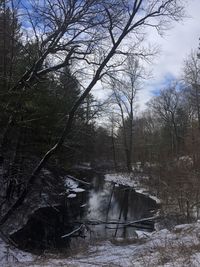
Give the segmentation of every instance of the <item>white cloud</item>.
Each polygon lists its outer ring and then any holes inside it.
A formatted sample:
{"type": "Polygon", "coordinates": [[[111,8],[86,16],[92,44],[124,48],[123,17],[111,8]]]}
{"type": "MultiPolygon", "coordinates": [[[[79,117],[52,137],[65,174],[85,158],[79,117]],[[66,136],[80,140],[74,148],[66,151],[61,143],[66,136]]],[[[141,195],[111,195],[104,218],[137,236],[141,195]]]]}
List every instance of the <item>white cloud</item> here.
{"type": "Polygon", "coordinates": [[[164,37],[159,36],[156,31],[151,29],[148,33],[150,41],[158,44],[161,48],[161,53],[156,59],[153,66],[152,70],[154,78],[150,81],[147,82],[145,89],[142,90],[139,95],[139,102],[142,110],[145,106],[145,104],[152,96],[152,91],[160,86],[162,86],[164,81],[169,74],[178,78],[180,76],[183,64],[184,59],[189,55],[192,49],[197,49],[199,45],[200,29],[200,0],[191,0],[187,2],[186,10],[188,18],[185,18],[182,22],[174,24],[174,27],[167,32],[164,37]]]}
{"type": "MultiPolygon", "coordinates": [[[[149,101],[152,97],[155,90],[163,87],[166,80],[166,78],[173,77],[173,76],[178,78],[181,74],[184,59],[189,55],[192,49],[197,49],[199,45],[200,29],[200,0],[187,0],[186,13],[187,17],[182,20],[181,22],[173,23],[173,27],[166,32],[164,36],[160,36],[155,29],[149,28],[147,41],[151,43],[156,44],[160,47],[161,52],[154,60],[150,67],[154,77],[147,81],[142,90],[139,91],[138,96],[138,102],[141,110],[145,110],[145,103],[149,101]]],[[[102,90],[102,84],[98,82],[93,91],[94,95],[99,99],[105,99],[109,94],[106,89],[102,90]]]]}

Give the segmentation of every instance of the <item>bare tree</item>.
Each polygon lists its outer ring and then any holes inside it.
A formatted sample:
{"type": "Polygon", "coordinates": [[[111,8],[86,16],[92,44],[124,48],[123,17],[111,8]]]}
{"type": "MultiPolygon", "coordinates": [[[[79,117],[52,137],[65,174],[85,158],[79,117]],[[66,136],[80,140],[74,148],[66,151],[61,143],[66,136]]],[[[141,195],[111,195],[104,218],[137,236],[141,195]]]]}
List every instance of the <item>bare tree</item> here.
{"type": "Polygon", "coordinates": [[[200,132],[200,60],[198,56],[198,52],[193,50],[187,60],[185,60],[184,67],[184,80],[186,85],[186,89],[185,92],[187,96],[195,115],[198,121],[198,127],[200,132]]]}
{"type": "MultiPolygon", "coordinates": [[[[5,223],[7,219],[23,202],[40,171],[48,160],[62,145],[65,139],[71,131],[73,119],[80,105],[97,83],[109,70],[114,64],[116,55],[126,56],[129,50],[125,44],[129,42],[127,37],[132,38],[132,43],[136,43],[143,32],[149,27],[154,27],[159,31],[166,27],[169,22],[175,20],[179,20],[183,14],[183,8],[179,0],[153,0],[147,1],[143,0],[127,1],[122,0],[114,1],[105,0],[57,1],[47,0],[28,3],[27,8],[23,7],[25,14],[24,20],[28,19],[32,34],[37,45],[37,53],[31,64],[26,70],[14,87],[10,90],[20,92],[19,98],[16,102],[16,109],[19,104],[24,91],[30,90],[46,75],[72,63],[83,68],[88,68],[88,77],[87,82],[82,85],[84,89],[80,97],[74,104],[66,119],[66,125],[58,141],[44,156],[35,168],[30,176],[27,180],[27,185],[17,200],[5,214],[1,219],[0,224],[5,223]]],[[[14,113],[9,120],[9,129],[12,124],[14,113]]]]}
{"type": "Polygon", "coordinates": [[[137,91],[140,89],[142,79],[144,79],[144,69],[140,64],[138,59],[133,57],[128,56],[127,60],[123,74],[123,78],[119,79],[112,79],[112,85],[111,83],[114,104],[118,106],[121,118],[122,132],[123,138],[124,148],[126,160],[126,166],[128,171],[132,171],[132,160],[133,152],[132,154],[133,142],[133,123],[134,119],[135,99],[137,91]]]}
{"type": "Polygon", "coordinates": [[[176,83],[171,85],[167,88],[160,91],[160,95],[156,97],[152,100],[150,101],[149,106],[154,111],[155,117],[157,117],[163,125],[169,129],[171,144],[170,146],[171,148],[172,155],[178,156],[179,150],[180,140],[181,136],[180,136],[178,128],[179,119],[179,114],[181,110],[181,99],[180,94],[177,89],[177,85],[176,83]]]}

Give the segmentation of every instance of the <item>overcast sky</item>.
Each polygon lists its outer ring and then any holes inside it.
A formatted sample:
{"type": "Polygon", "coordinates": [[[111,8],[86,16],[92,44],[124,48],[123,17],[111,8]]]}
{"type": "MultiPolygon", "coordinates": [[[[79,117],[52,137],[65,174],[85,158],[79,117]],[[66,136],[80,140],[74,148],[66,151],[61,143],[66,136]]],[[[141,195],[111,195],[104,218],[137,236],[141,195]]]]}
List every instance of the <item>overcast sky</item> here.
{"type": "Polygon", "coordinates": [[[192,49],[196,49],[199,47],[200,27],[200,0],[188,0],[188,3],[186,7],[186,11],[189,18],[185,18],[182,22],[172,24],[174,27],[165,33],[164,37],[160,37],[159,35],[155,34],[150,34],[150,38],[153,42],[158,44],[161,48],[161,52],[158,57],[154,60],[154,64],[152,68],[152,71],[154,78],[149,81],[145,86],[143,90],[140,91],[139,96],[139,102],[141,109],[145,109],[145,104],[152,96],[155,91],[163,87],[166,80],[173,76],[178,78],[181,74],[184,59],[189,55],[192,49]]]}

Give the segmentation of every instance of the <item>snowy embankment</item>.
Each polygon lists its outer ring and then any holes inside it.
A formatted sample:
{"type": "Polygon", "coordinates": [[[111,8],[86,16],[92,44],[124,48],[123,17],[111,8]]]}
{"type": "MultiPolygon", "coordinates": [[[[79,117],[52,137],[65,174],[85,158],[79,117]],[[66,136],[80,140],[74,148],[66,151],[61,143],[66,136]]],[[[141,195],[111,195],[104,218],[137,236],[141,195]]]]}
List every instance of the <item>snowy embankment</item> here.
{"type": "MultiPolygon", "coordinates": [[[[95,267],[99,266],[126,267],[160,266],[169,267],[173,266],[180,267],[189,266],[196,267],[200,267],[200,222],[192,224],[179,225],[170,231],[165,229],[151,233],[143,233],[139,231],[136,231],[137,235],[134,239],[128,239],[126,240],[117,238],[112,240],[104,241],[91,244],[86,240],[79,241],[73,246],[70,251],[66,249],[66,253],[58,254],[51,254],[45,253],[41,256],[36,256],[7,246],[5,242],[0,239],[0,266],[5,267],[22,267],[26,266],[35,267],[59,267],[63,266],[70,267],[95,267]]],[[[138,192],[149,196],[149,193],[146,188],[141,188],[140,177],[133,178],[125,174],[107,174],[105,179],[116,184],[116,186],[119,184],[132,187],[138,192]]],[[[74,191],[75,186],[71,186],[71,190],[74,191]]]]}
{"type": "Polygon", "coordinates": [[[145,187],[144,184],[141,183],[142,180],[148,179],[149,178],[145,176],[143,177],[134,176],[133,174],[123,173],[114,173],[110,174],[106,174],[105,176],[105,179],[106,181],[115,183],[117,185],[122,185],[126,186],[133,187],[136,192],[147,196],[155,201],[156,201],[157,204],[161,204],[161,200],[156,197],[149,192],[148,188],[145,187]]]}
{"type": "Polygon", "coordinates": [[[126,243],[124,240],[116,239],[112,241],[101,242],[91,246],[86,244],[79,247],[80,251],[82,251],[73,256],[58,255],[46,254],[42,256],[33,256],[27,253],[21,252],[16,249],[8,249],[3,241],[0,242],[0,258],[2,267],[12,266],[13,267],[21,267],[25,266],[36,267],[59,267],[63,266],[70,267],[82,267],[113,266],[130,267],[157,266],[172,267],[170,266],[183,267],[185,266],[200,267],[200,223],[188,224],[176,226],[171,232],[165,229],[147,235],[150,236],[140,236],[134,240],[130,240],[126,243]]]}

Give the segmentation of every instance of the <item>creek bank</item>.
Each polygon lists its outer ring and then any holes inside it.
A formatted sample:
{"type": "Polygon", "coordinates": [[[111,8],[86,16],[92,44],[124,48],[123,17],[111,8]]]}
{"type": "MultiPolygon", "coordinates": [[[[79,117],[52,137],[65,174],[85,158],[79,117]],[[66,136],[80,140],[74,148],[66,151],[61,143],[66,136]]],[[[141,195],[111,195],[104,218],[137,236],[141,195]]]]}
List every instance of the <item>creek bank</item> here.
{"type": "MultiPolygon", "coordinates": [[[[56,167],[49,166],[42,170],[34,185],[32,187],[28,197],[23,203],[8,219],[5,224],[1,226],[1,230],[4,236],[5,236],[15,243],[18,248],[23,249],[27,251],[41,254],[44,250],[48,249],[64,247],[69,247],[69,240],[64,240],[60,237],[65,234],[65,230],[70,231],[74,228],[71,224],[68,224],[70,211],[66,203],[72,194],[80,198],[81,193],[90,187],[90,182],[84,182],[85,175],[88,181],[92,175],[93,170],[88,168],[88,170],[84,169],[84,174],[83,181],[81,181],[70,174],[76,171],[71,169],[70,173],[56,167]]],[[[82,170],[76,170],[77,177],[81,177],[83,175],[82,170]]],[[[74,202],[74,211],[76,211],[77,207],[74,202]]]]}
{"type": "Polygon", "coordinates": [[[19,248],[33,253],[40,254],[47,250],[63,249],[68,248],[71,244],[72,239],[79,238],[76,242],[80,242],[80,238],[85,238],[87,243],[93,240],[106,240],[115,237],[119,237],[128,238],[135,237],[135,230],[140,228],[150,231],[154,230],[154,221],[150,219],[154,216],[155,211],[158,207],[156,202],[147,196],[136,193],[134,189],[126,185],[115,185],[114,189],[112,182],[104,180],[103,174],[94,172],[90,167],[83,167],[79,166],[67,173],[65,171],[51,168],[43,170],[43,174],[48,182],[48,186],[44,186],[42,191],[38,196],[38,190],[35,189],[26,204],[26,210],[22,210],[23,212],[27,211],[24,217],[19,213],[14,226],[13,224],[11,230],[9,223],[6,230],[9,231],[9,235],[12,240],[17,243],[19,248]],[[137,223],[136,221],[144,218],[151,218],[137,223]],[[76,173],[76,177],[71,175],[76,173]],[[111,193],[113,197],[110,199],[111,193]],[[56,187],[54,184],[56,180],[56,187]]]}
{"type": "MultiPolygon", "coordinates": [[[[70,250],[65,247],[62,254],[57,251],[57,255],[46,252],[42,256],[38,256],[7,246],[1,239],[0,242],[1,251],[0,256],[3,267],[10,266],[15,267],[32,266],[37,267],[44,266],[48,267],[59,266],[66,266],[71,267],[78,266],[82,267],[97,266],[134,266],[139,267],[148,265],[153,266],[164,266],[168,267],[173,266],[199,266],[200,260],[199,250],[200,244],[200,236],[199,238],[200,227],[199,223],[176,226],[170,231],[166,229],[150,233],[145,233],[140,231],[134,230],[136,234],[134,237],[127,236],[126,238],[121,237],[107,238],[109,240],[95,240],[91,242],[89,239],[78,239],[78,243],[74,238],[70,250]],[[191,265],[183,265],[185,264],[193,264],[191,265]]],[[[96,192],[97,188],[103,188],[102,180],[89,178],[92,183],[91,189],[96,192]]],[[[74,205],[76,202],[76,198],[81,198],[82,192],[77,192],[77,197],[68,199],[74,205]]],[[[41,218],[44,211],[42,207],[34,212],[41,218]]],[[[52,217],[56,226],[55,211],[61,207],[54,205],[54,211],[52,217]]],[[[73,190],[80,187],[75,187],[72,182],[67,185],[73,190]]],[[[88,198],[91,200],[96,200],[95,204],[100,202],[96,194],[96,198],[88,198]]],[[[89,214],[98,211],[98,207],[94,207],[89,214]]],[[[78,209],[74,206],[73,211],[80,216],[78,209]]],[[[87,188],[87,184],[81,186],[87,188]]],[[[123,184],[124,188],[127,188],[127,185],[123,184]]],[[[59,231],[59,237],[63,233],[59,231]]],[[[115,185],[117,191],[119,186],[115,185]]],[[[136,202],[136,206],[141,202],[136,202]]],[[[86,184],[89,180],[85,179],[86,184]]],[[[47,231],[46,236],[50,235],[47,231]]],[[[31,228],[31,225],[25,224],[31,228]]],[[[63,232],[67,233],[65,228],[63,232]]],[[[62,185],[65,185],[66,180],[62,185]]],[[[105,191],[103,196],[106,196],[105,191]]],[[[100,192],[99,196],[103,195],[100,192]]],[[[69,233],[72,230],[68,229],[69,233]]],[[[110,186],[113,184],[109,182],[110,186]]],[[[147,196],[144,197],[148,200],[147,196]]],[[[116,178],[119,180],[119,176],[116,178]]],[[[109,190],[106,192],[109,194],[109,190]]],[[[100,203],[102,205],[104,201],[100,203]]],[[[50,213],[53,211],[50,209],[50,213]]]]}
{"type": "Polygon", "coordinates": [[[128,186],[134,188],[135,192],[139,193],[148,197],[153,200],[158,204],[161,204],[161,200],[156,196],[152,194],[149,189],[146,182],[149,178],[148,176],[144,175],[141,173],[136,174],[134,173],[110,173],[105,175],[105,180],[120,185],[128,186]]]}
{"type": "Polygon", "coordinates": [[[199,251],[200,245],[200,224],[198,221],[197,223],[180,225],[176,226],[170,231],[166,229],[138,236],[137,240],[130,240],[127,242],[118,238],[114,240],[103,241],[83,246],[79,243],[77,246],[76,251],[71,250],[71,255],[63,253],[54,254],[46,253],[41,256],[35,256],[29,253],[10,248],[8,249],[5,244],[0,239],[0,251],[1,267],[22,267],[26,266],[33,267],[58,267],[62,266],[73,267],[96,267],[100,266],[105,267],[109,266],[118,267],[140,267],[145,266],[168,267],[176,266],[177,267],[190,266],[195,267],[199,267],[200,263],[200,255],[199,251]]]}

